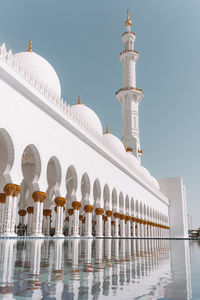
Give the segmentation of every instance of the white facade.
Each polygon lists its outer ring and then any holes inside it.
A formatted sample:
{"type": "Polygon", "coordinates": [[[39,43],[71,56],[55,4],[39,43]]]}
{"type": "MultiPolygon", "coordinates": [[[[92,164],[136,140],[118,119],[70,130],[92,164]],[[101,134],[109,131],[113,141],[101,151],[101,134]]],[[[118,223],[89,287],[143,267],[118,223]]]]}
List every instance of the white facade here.
{"type": "MultiPolygon", "coordinates": [[[[145,237],[169,237],[169,216],[171,200],[167,189],[161,191],[158,181],[141,165],[140,159],[141,153],[139,135],[138,105],[143,95],[141,90],[136,88],[135,65],[137,54],[133,48],[135,34],[131,32],[129,15],[126,22],[127,32],[122,36],[126,48],[120,56],[124,66],[124,87],[116,93],[118,98],[122,105],[122,141],[107,131],[104,135],[101,123],[97,115],[80,101],[71,107],[60,97],[61,93],[60,83],[56,72],[46,60],[32,51],[32,43],[28,51],[13,55],[11,50],[7,51],[4,43],[0,48],[0,95],[1,99],[0,116],[0,190],[0,234],[4,236],[15,236],[15,226],[28,224],[27,234],[38,237],[49,234],[53,227],[57,236],[62,237],[64,228],[66,234],[76,236],[82,235],[86,236],[145,237]],[[19,218],[15,218],[18,211],[19,218]]],[[[186,233],[179,235],[179,227],[184,225],[174,223],[174,217],[173,213],[170,217],[170,226],[171,236],[185,236],[186,233]]],[[[179,191],[179,186],[177,186],[177,201],[181,201],[179,191]]],[[[186,204],[182,214],[183,219],[186,212],[186,204]]]]}

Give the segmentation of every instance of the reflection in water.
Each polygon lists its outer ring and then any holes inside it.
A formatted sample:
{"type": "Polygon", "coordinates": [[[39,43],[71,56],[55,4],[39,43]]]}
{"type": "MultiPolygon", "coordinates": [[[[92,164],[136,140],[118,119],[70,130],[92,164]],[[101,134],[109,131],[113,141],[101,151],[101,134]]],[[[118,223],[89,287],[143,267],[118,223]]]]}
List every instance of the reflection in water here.
{"type": "Polygon", "coordinates": [[[15,297],[24,297],[32,299],[42,299],[48,297],[55,299],[116,299],[122,297],[126,299],[160,299],[164,298],[173,299],[191,299],[191,279],[190,270],[189,247],[188,241],[149,240],[121,239],[74,239],[65,240],[61,239],[49,240],[36,239],[38,240],[0,240],[0,294],[1,299],[18,299],[15,297]]]}

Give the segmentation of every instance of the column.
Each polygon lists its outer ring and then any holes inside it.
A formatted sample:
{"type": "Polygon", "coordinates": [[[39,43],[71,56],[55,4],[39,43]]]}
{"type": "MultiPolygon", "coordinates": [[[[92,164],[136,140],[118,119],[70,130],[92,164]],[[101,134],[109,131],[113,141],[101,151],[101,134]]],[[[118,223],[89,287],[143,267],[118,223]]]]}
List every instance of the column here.
{"type": "Polygon", "coordinates": [[[6,201],[4,213],[4,236],[16,236],[15,229],[16,218],[17,198],[21,190],[19,185],[11,184],[6,184],[6,186],[4,188],[4,192],[6,196],[6,201]]]}
{"type": "Polygon", "coordinates": [[[32,223],[33,219],[34,207],[28,207],[27,210],[28,214],[28,218],[27,231],[27,235],[31,235],[32,233],[32,223]]]}
{"type": "Polygon", "coordinates": [[[125,223],[126,215],[124,214],[120,214],[120,237],[125,237],[125,223]]]}
{"type": "Polygon", "coordinates": [[[83,215],[79,215],[79,235],[82,236],[83,234],[83,228],[82,223],[83,219],[83,215]]]}
{"type": "Polygon", "coordinates": [[[111,237],[111,222],[112,212],[111,210],[107,210],[106,212],[107,218],[105,225],[105,237],[111,237]]]}
{"type": "Polygon", "coordinates": [[[93,206],[91,205],[86,205],[84,206],[85,214],[85,236],[90,237],[92,237],[92,218],[93,206]]]}
{"type": "Polygon", "coordinates": [[[80,237],[79,232],[79,211],[81,207],[81,202],[75,201],[73,203],[72,201],[72,206],[74,210],[73,211],[73,221],[72,232],[72,236],[76,237],[80,237]]]}
{"type": "Polygon", "coordinates": [[[96,214],[96,237],[103,237],[103,223],[102,216],[104,212],[104,209],[102,208],[96,208],[95,212],[96,214]]]}
{"type": "Polygon", "coordinates": [[[130,223],[132,219],[131,216],[126,216],[126,237],[130,237],[129,238],[131,237],[131,232],[130,223]]]}
{"type": "Polygon", "coordinates": [[[119,237],[119,223],[120,213],[119,212],[115,212],[114,215],[115,220],[114,220],[115,222],[114,227],[115,225],[114,232],[114,237],[119,237]]]}
{"type": "Polygon", "coordinates": [[[0,193],[0,236],[3,235],[4,231],[4,214],[6,199],[6,197],[5,193],[0,193]]]}
{"type": "Polygon", "coordinates": [[[66,225],[66,234],[68,237],[69,233],[69,218],[68,215],[65,219],[66,225]]]}
{"type": "Polygon", "coordinates": [[[55,202],[57,206],[55,207],[56,217],[55,231],[55,235],[53,236],[57,237],[61,237],[65,236],[63,234],[63,214],[64,206],[66,202],[66,199],[63,197],[57,197],[55,200],[55,202]]]}
{"type": "Polygon", "coordinates": [[[133,217],[132,218],[132,237],[136,237],[135,226],[136,219],[133,217]]]}
{"type": "Polygon", "coordinates": [[[44,192],[39,191],[35,191],[32,196],[32,197],[34,201],[34,211],[32,221],[32,236],[37,237],[43,237],[42,231],[42,227],[43,209],[43,204],[46,198],[46,193],[44,192]]]}
{"type": "Polygon", "coordinates": [[[72,231],[73,217],[73,210],[71,207],[69,210],[68,208],[69,219],[68,234],[70,237],[72,235],[72,231]]]}

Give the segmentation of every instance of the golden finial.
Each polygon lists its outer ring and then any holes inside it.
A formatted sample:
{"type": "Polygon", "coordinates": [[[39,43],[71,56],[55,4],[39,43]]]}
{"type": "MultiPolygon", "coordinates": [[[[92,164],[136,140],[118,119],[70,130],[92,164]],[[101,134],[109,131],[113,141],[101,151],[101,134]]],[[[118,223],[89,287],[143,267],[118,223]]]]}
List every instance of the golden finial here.
{"type": "Polygon", "coordinates": [[[81,104],[80,93],[78,96],[78,104],[81,104]]]}
{"type": "Polygon", "coordinates": [[[108,125],[106,125],[106,134],[110,133],[109,132],[108,125]]]}
{"type": "Polygon", "coordinates": [[[128,8],[127,10],[127,19],[125,23],[126,26],[131,26],[132,24],[131,20],[130,19],[130,13],[128,8]]]}
{"type": "Polygon", "coordinates": [[[32,40],[30,40],[29,43],[29,50],[27,51],[32,52],[32,40]]]}

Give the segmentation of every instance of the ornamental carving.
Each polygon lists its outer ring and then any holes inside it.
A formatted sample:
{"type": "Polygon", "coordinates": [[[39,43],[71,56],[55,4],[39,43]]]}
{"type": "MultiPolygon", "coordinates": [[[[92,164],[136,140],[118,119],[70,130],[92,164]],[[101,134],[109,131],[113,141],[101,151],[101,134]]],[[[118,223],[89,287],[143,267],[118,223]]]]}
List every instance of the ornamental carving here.
{"type": "Polygon", "coordinates": [[[126,221],[132,221],[132,217],[130,216],[126,216],[126,221]]]}
{"type": "Polygon", "coordinates": [[[79,220],[82,221],[83,219],[83,215],[79,215],[79,220]]]}
{"type": "Polygon", "coordinates": [[[26,214],[26,210],[19,210],[18,212],[19,216],[25,216],[26,214]]]}
{"type": "Polygon", "coordinates": [[[0,203],[6,203],[6,197],[5,193],[0,193],[0,203]]]}
{"type": "Polygon", "coordinates": [[[69,216],[73,215],[73,209],[68,209],[68,212],[69,216]]]}
{"type": "Polygon", "coordinates": [[[44,202],[46,198],[46,193],[44,192],[39,191],[35,191],[32,196],[32,197],[35,203],[36,202],[44,202]]]}
{"type": "Polygon", "coordinates": [[[132,217],[132,221],[135,222],[136,222],[136,218],[134,217],[132,217]]]}
{"type": "Polygon", "coordinates": [[[107,220],[107,216],[103,215],[102,218],[105,223],[107,220]]]}
{"type": "Polygon", "coordinates": [[[111,221],[111,225],[114,225],[116,223],[113,221],[111,221]]]}
{"type": "Polygon", "coordinates": [[[126,215],[124,214],[120,214],[120,220],[126,220],[126,215]]]}
{"type": "Polygon", "coordinates": [[[94,208],[93,207],[92,205],[88,205],[84,206],[84,209],[86,213],[92,213],[94,208]]]}
{"type": "Polygon", "coordinates": [[[66,222],[69,222],[69,217],[66,217],[65,221],[66,219],[66,222]]]}
{"type": "Polygon", "coordinates": [[[115,219],[116,218],[120,218],[120,213],[116,212],[114,214],[115,219]]]}
{"type": "Polygon", "coordinates": [[[55,200],[56,205],[59,206],[63,207],[65,205],[66,201],[67,200],[63,197],[57,197],[55,200]]]}
{"type": "Polygon", "coordinates": [[[43,216],[47,216],[45,217],[50,216],[51,216],[51,209],[44,209],[43,212],[43,216]]]}
{"type": "Polygon", "coordinates": [[[81,202],[75,201],[71,203],[73,204],[72,205],[73,209],[78,210],[81,208],[81,202]]]}
{"type": "Polygon", "coordinates": [[[102,208],[96,208],[95,212],[97,216],[98,215],[103,215],[104,211],[104,209],[102,208]]]}
{"type": "Polygon", "coordinates": [[[17,197],[21,190],[20,186],[15,184],[13,184],[9,183],[11,184],[6,184],[4,188],[4,192],[6,196],[8,196],[17,197]]]}
{"type": "Polygon", "coordinates": [[[107,210],[106,213],[107,217],[112,217],[112,211],[111,210],[107,210]]]}
{"type": "Polygon", "coordinates": [[[28,207],[27,210],[28,214],[34,213],[34,207],[28,207]]]}

